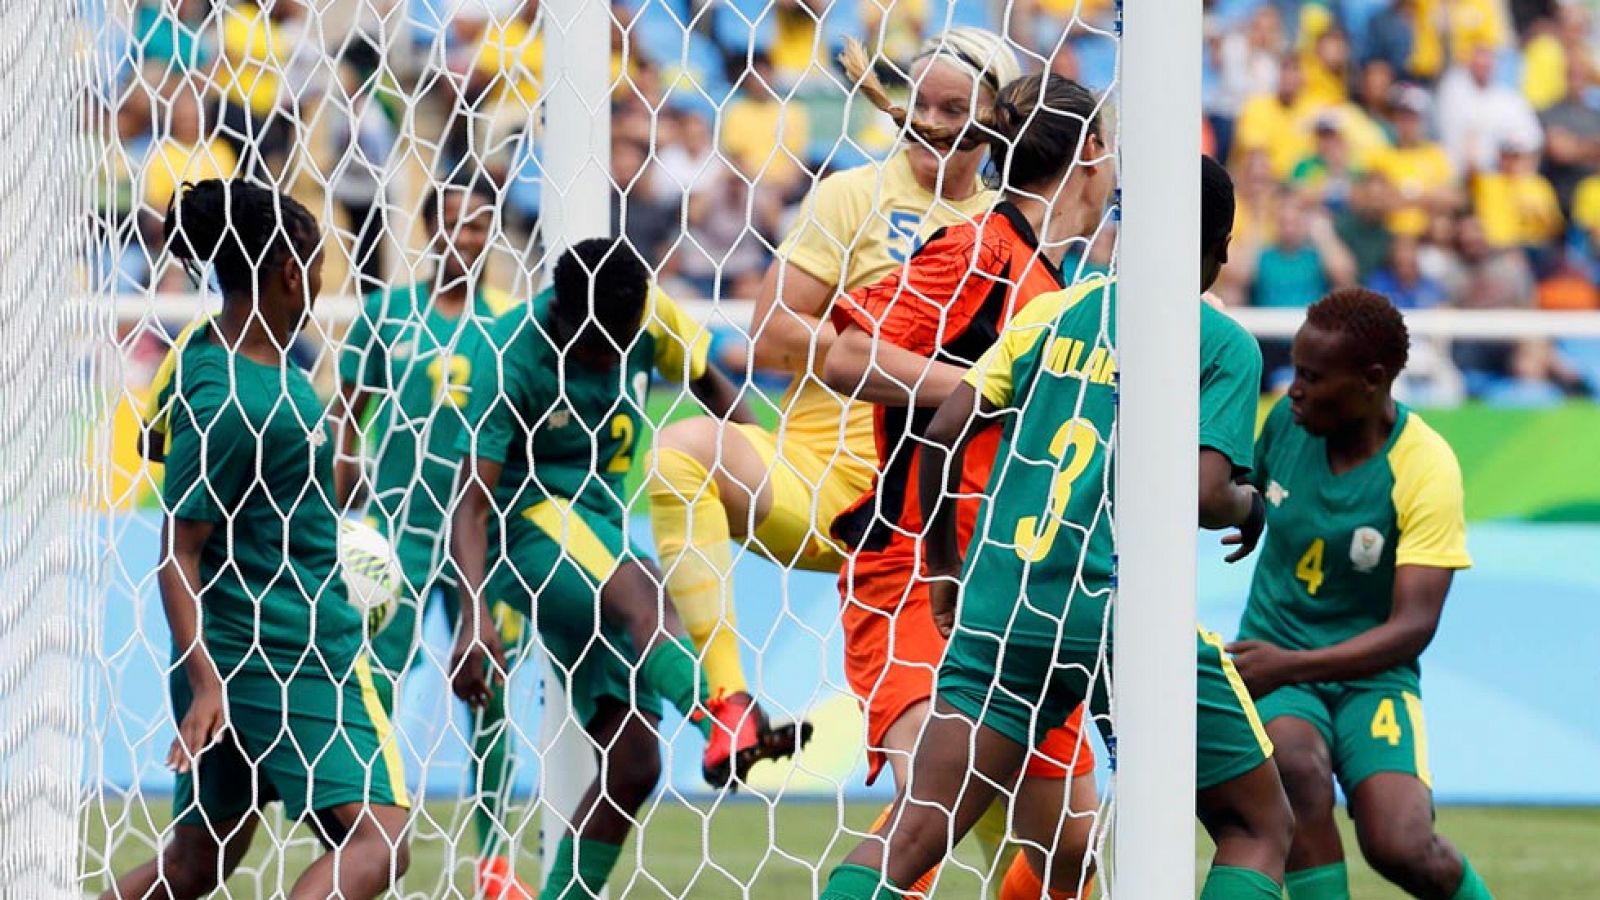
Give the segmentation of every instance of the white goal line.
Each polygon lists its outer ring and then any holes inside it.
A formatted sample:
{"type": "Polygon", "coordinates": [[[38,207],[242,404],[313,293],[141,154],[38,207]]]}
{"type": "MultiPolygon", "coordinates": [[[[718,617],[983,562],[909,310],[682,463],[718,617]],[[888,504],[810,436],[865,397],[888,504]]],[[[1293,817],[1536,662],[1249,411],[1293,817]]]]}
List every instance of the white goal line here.
{"type": "MultiPolygon", "coordinates": [[[[1600,338],[1600,312],[1432,309],[1405,312],[1405,319],[1413,337],[1477,340],[1541,338],[1600,338]]],[[[187,322],[202,310],[217,309],[217,298],[193,292],[120,295],[115,299],[118,322],[142,321],[187,322]]],[[[678,301],[683,310],[704,325],[735,328],[749,334],[753,314],[754,301],[725,299],[720,301],[697,299],[678,301]]],[[[1257,338],[1290,339],[1304,320],[1303,310],[1238,307],[1227,311],[1257,338]]],[[[314,314],[326,329],[336,330],[350,323],[360,310],[360,298],[348,294],[319,298],[314,314]]]]}

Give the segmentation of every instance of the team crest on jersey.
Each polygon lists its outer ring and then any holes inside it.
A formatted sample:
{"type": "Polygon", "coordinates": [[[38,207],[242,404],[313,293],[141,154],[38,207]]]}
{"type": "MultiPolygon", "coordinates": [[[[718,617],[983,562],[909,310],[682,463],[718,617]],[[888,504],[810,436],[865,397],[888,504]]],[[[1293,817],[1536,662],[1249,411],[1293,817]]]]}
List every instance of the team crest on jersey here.
{"type": "Polygon", "coordinates": [[[550,427],[554,429],[565,428],[570,424],[571,418],[570,410],[562,409],[551,412],[549,419],[550,427]]]}
{"type": "Polygon", "coordinates": [[[1265,495],[1265,499],[1271,503],[1275,508],[1281,506],[1282,502],[1290,496],[1290,492],[1280,484],[1274,480],[1270,480],[1265,495]]]}
{"type": "Polygon", "coordinates": [[[1370,526],[1361,526],[1354,531],[1350,551],[1350,559],[1357,572],[1366,573],[1373,571],[1380,563],[1385,543],[1383,535],[1376,529],[1370,526]]]}
{"type": "Polygon", "coordinates": [[[307,437],[308,443],[313,449],[320,449],[328,440],[325,429],[327,425],[320,425],[308,433],[307,437]]]}

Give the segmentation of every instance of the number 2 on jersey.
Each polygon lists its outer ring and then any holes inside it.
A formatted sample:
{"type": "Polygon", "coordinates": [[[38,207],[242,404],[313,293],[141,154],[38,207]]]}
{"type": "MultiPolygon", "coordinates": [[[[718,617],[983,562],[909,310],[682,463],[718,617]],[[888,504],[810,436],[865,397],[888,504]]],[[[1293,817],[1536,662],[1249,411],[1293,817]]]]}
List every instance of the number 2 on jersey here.
{"type": "Polygon", "coordinates": [[[1055,476],[1050,487],[1049,509],[1042,527],[1037,516],[1028,516],[1018,520],[1014,536],[1017,555],[1028,562],[1041,562],[1051,549],[1072,496],[1073,484],[1088,467],[1098,446],[1099,437],[1090,421],[1079,418],[1064,423],[1052,438],[1048,451],[1054,459],[1066,463],[1055,476]]]}
{"type": "Polygon", "coordinates": [[[630,470],[632,463],[631,453],[634,441],[635,429],[632,417],[624,414],[619,414],[612,419],[610,429],[612,438],[619,441],[618,449],[607,466],[607,473],[624,473],[630,470]]]}
{"type": "Polygon", "coordinates": [[[1323,538],[1315,538],[1296,565],[1294,576],[1306,583],[1308,594],[1314,597],[1318,592],[1324,580],[1323,566],[1325,547],[1323,538]]]}

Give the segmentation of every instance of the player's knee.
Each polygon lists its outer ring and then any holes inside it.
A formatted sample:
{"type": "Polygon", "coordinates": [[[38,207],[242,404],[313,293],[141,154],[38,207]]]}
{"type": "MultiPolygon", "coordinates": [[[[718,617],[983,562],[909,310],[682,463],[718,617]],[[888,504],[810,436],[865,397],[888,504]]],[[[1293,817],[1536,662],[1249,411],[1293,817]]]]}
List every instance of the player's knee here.
{"type": "Polygon", "coordinates": [[[1334,807],[1333,775],[1328,760],[1319,754],[1308,752],[1280,752],[1274,758],[1282,784],[1295,815],[1304,819],[1330,815],[1334,807]]]}
{"type": "Polygon", "coordinates": [[[1246,830],[1257,843],[1271,847],[1275,853],[1281,852],[1281,857],[1286,858],[1293,841],[1296,819],[1296,813],[1286,793],[1281,790],[1275,793],[1262,792],[1253,798],[1253,802],[1243,812],[1243,820],[1246,830]]]}
{"type": "Polygon", "coordinates": [[[1413,876],[1428,869],[1438,842],[1430,825],[1411,822],[1404,817],[1375,817],[1370,821],[1358,822],[1357,837],[1363,856],[1375,871],[1392,881],[1410,883],[1415,880],[1413,876]]]}
{"type": "Polygon", "coordinates": [[[168,852],[163,858],[159,883],[163,884],[173,900],[189,900],[204,897],[216,890],[223,883],[223,873],[219,871],[214,854],[208,857],[195,854],[168,852]]]}
{"type": "Polygon", "coordinates": [[[627,811],[635,810],[648,800],[659,784],[662,777],[662,764],[659,751],[652,742],[650,747],[630,747],[627,753],[613,753],[610,765],[614,768],[607,780],[615,801],[627,811]]]}
{"type": "Polygon", "coordinates": [[[669,450],[684,454],[707,468],[713,462],[720,443],[721,423],[708,417],[700,416],[674,422],[657,432],[654,439],[655,452],[669,450]]]}

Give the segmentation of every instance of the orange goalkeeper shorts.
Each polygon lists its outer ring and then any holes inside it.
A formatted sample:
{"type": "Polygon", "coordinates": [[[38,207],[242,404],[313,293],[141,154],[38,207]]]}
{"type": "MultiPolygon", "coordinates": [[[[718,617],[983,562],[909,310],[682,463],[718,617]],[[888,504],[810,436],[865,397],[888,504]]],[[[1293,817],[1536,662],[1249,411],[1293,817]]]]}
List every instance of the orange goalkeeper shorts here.
{"type": "MultiPolygon", "coordinates": [[[[848,560],[840,575],[846,677],[864,709],[867,727],[868,783],[873,783],[887,761],[883,748],[888,730],[907,710],[931,699],[946,643],[934,624],[926,583],[909,577],[915,556],[902,549],[896,552],[894,541],[886,552],[860,551],[848,560]]],[[[1083,711],[1080,705],[1063,724],[1049,731],[1041,744],[1030,752],[1025,773],[1031,777],[1060,779],[1093,774],[1096,763],[1091,745],[1081,735],[1083,711]]]]}

